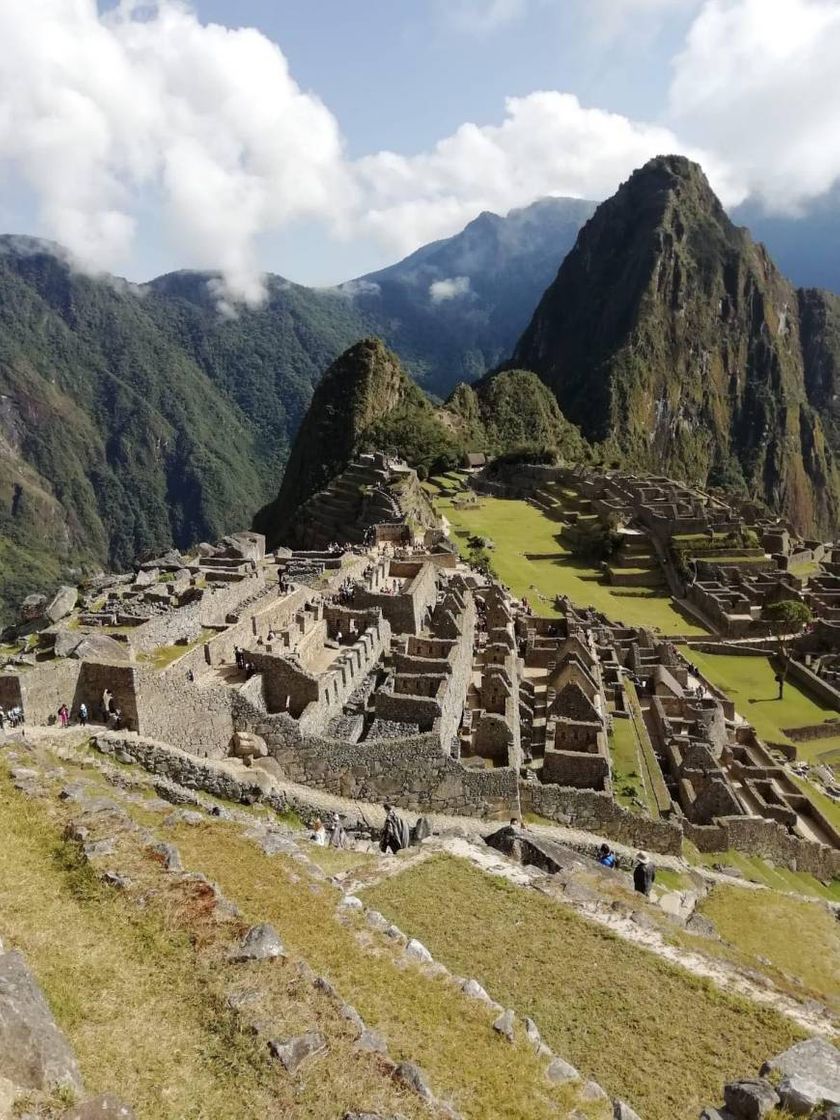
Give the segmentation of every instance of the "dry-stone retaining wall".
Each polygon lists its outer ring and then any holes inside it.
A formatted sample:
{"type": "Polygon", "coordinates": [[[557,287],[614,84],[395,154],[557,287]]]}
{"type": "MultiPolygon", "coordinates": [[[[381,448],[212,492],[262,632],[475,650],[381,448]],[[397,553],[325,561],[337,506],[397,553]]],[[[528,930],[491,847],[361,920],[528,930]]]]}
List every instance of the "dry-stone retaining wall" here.
{"type": "Polygon", "coordinates": [[[180,675],[174,676],[147,670],[135,670],[137,685],[137,729],[142,735],[161,740],[193,754],[214,758],[224,757],[234,730],[231,691],[223,686],[200,687],[180,675]]]}
{"type": "Polygon", "coordinates": [[[464,767],[442,751],[437,734],[419,734],[398,739],[384,739],[355,744],[311,736],[302,737],[293,720],[283,716],[269,716],[246,708],[240,697],[236,718],[237,729],[253,731],[264,738],[280,774],[290,781],[313,786],[344,797],[376,802],[387,800],[409,810],[459,814],[502,819],[518,814],[519,802],[516,772],[509,768],[475,771],[464,767]]]}
{"type": "Polygon", "coordinates": [[[704,852],[724,852],[731,849],[770,860],[783,866],[809,873],[820,879],[827,879],[840,876],[840,851],[792,836],[783,826],[772,820],[753,817],[736,816],[720,818],[712,825],[699,826],[686,822],[684,826],[685,836],[704,852]]]}
{"type": "Polygon", "coordinates": [[[531,781],[520,781],[521,811],[534,813],[570,826],[602,834],[629,845],[675,855],[681,854],[682,831],[678,823],[637,816],[620,807],[609,794],[592,790],[574,789],[531,781]]]}

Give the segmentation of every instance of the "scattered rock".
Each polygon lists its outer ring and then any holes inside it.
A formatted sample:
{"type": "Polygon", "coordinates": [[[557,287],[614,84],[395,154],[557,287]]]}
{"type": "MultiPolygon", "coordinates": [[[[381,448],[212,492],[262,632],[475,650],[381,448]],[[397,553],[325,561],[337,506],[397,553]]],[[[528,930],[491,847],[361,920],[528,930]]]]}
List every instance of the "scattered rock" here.
{"type": "Polygon", "coordinates": [[[79,644],[73,650],[71,656],[76,659],[126,662],[130,661],[130,650],[128,645],[117,641],[108,635],[101,633],[92,633],[83,637],[79,644]]]}
{"type": "Polygon", "coordinates": [[[766,1062],[760,1071],[763,1076],[776,1071],[784,1078],[799,1078],[812,1083],[819,1087],[823,1095],[823,1099],[832,1103],[840,1103],[840,1051],[822,1038],[810,1038],[797,1044],[766,1062]]]}
{"type": "Polygon", "coordinates": [[[77,588],[64,585],[60,587],[46,608],[46,615],[52,623],[56,623],[70,614],[76,605],[78,598],[77,588]]]}
{"type": "Polygon", "coordinates": [[[27,967],[23,957],[17,950],[0,955],[0,1076],[25,1090],[47,1090],[63,1086],[81,1094],[83,1087],[77,1063],[69,1044],[56,1025],[46,1001],[34,977],[27,967]]]}
{"type": "Polygon", "coordinates": [[[127,877],[113,870],[106,870],[101,877],[103,883],[119,890],[126,890],[131,884],[131,880],[127,877]]]}
{"type": "Polygon", "coordinates": [[[430,1101],[434,1099],[423,1072],[416,1064],[409,1061],[403,1061],[397,1065],[393,1075],[396,1080],[414,1091],[425,1101],[430,1101]]]}
{"type": "Polygon", "coordinates": [[[176,846],[170,843],[163,842],[152,845],[152,852],[161,858],[161,861],[165,869],[169,871],[178,872],[183,870],[180,854],[176,846]]]}
{"type": "Polygon", "coordinates": [[[555,1057],[549,1064],[546,1070],[546,1076],[548,1080],[555,1084],[559,1084],[574,1080],[578,1080],[581,1076],[576,1068],[559,1057],[555,1057]]]}
{"type": "Polygon", "coordinates": [[[316,976],[313,982],[314,987],[321,991],[334,1001],[339,1002],[338,994],[330,981],[322,976],[316,976]]]}
{"type": "Polygon", "coordinates": [[[310,1031],[286,1040],[272,1040],[269,1044],[269,1049],[273,1057],[277,1059],[289,1073],[294,1074],[305,1060],[325,1050],[327,1041],[319,1031],[310,1031]]]}
{"type": "Polygon", "coordinates": [[[492,1024],[493,1030],[502,1035],[511,1043],[514,1039],[514,1034],[515,1014],[513,1010],[509,1009],[501,1014],[492,1024]]]}
{"type": "Polygon", "coordinates": [[[627,1103],[620,1099],[613,1100],[613,1120],[641,1120],[636,1113],[627,1103]]]}
{"type": "Polygon", "coordinates": [[[526,1037],[536,1052],[538,1052],[542,1044],[542,1040],[540,1032],[535,1022],[530,1018],[526,1017],[524,1022],[526,1037]]]}
{"type": "Polygon", "coordinates": [[[702,1111],[700,1115],[700,1120],[726,1120],[722,1113],[716,1109],[710,1106],[706,1106],[702,1111]]]}
{"type": "Polygon", "coordinates": [[[779,1105],[780,1097],[770,1082],[762,1078],[731,1082],[724,1087],[725,1109],[740,1120],[760,1120],[779,1105]]]}
{"type": "Polygon", "coordinates": [[[792,1115],[801,1116],[809,1115],[821,1104],[840,1105],[840,1098],[833,1100],[827,1100],[823,1087],[798,1075],[783,1078],[778,1087],[778,1091],[783,1109],[792,1115]]]}
{"type": "Polygon", "coordinates": [[[462,989],[464,994],[471,998],[487,1003],[492,1003],[491,999],[485,989],[474,979],[469,979],[464,982],[462,989]]]}
{"type": "Polygon", "coordinates": [[[22,622],[28,622],[36,620],[43,617],[47,604],[46,596],[42,594],[31,594],[24,599],[20,606],[19,613],[19,620],[22,622]]]}
{"type": "Polygon", "coordinates": [[[112,1094],[106,1093],[91,1099],[68,1110],[62,1114],[60,1120],[135,1120],[135,1114],[132,1108],[112,1094]]]}
{"type": "Polygon", "coordinates": [[[193,826],[202,824],[206,821],[206,817],[202,814],[194,810],[179,808],[168,814],[162,823],[168,827],[173,827],[179,824],[185,824],[193,826]]]}
{"type": "Polygon", "coordinates": [[[591,1102],[605,1100],[609,1099],[606,1093],[598,1083],[592,1080],[587,1080],[581,1088],[579,1092],[580,1099],[586,1102],[591,1102]]]}
{"type": "Polygon", "coordinates": [[[230,954],[230,960],[238,963],[279,958],[285,955],[284,947],[276,930],[268,923],[262,923],[250,928],[242,939],[238,948],[230,954]]]}
{"type": "Polygon", "coordinates": [[[56,631],[54,644],[53,648],[55,656],[63,658],[69,657],[81,642],[83,635],[76,631],[62,627],[56,631]]]}
{"type": "Polygon", "coordinates": [[[433,959],[432,955],[429,951],[419,940],[411,938],[405,948],[405,955],[411,959],[425,963],[430,963],[433,959]]]}
{"type": "Polygon", "coordinates": [[[373,928],[382,931],[388,930],[390,924],[386,918],[379,912],[375,910],[367,910],[366,915],[367,923],[373,928]]]}
{"type": "Polygon", "coordinates": [[[368,1052],[387,1053],[388,1048],[384,1038],[379,1033],[368,1028],[364,1028],[356,1043],[356,1049],[368,1052]]]}
{"type": "Polygon", "coordinates": [[[686,931],[697,936],[718,939],[718,931],[713,921],[707,917],[695,911],[688,920],[686,924],[686,931]]]}
{"type": "Polygon", "coordinates": [[[89,861],[97,858],[114,854],[115,848],[115,841],[111,838],[104,838],[84,843],[82,849],[85,859],[89,861]]]}
{"type": "Polygon", "coordinates": [[[346,1003],[340,1010],[341,1017],[348,1021],[360,1034],[365,1031],[366,1027],[364,1022],[356,1008],[346,1003]]]}
{"type": "Polygon", "coordinates": [[[364,905],[360,899],[352,895],[344,895],[340,901],[339,906],[346,909],[355,910],[364,910],[364,905]]]}

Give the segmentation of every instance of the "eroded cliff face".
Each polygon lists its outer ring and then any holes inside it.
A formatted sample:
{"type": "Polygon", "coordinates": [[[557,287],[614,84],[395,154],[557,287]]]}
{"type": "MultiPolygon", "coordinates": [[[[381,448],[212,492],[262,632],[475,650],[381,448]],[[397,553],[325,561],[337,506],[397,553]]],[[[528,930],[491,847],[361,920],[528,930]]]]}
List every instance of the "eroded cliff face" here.
{"type": "Polygon", "coordinates": [[[831,447],[840,449],[840,426],[822,418],[830,417],[840,331],[828,329],[840,322],[833,298],[821,293],[797,293],[776,268],[763,247],[730,222],[699,167],[682,157],[658,157],[633,175],[584,227],[516,349],[511,364],[534,370],[552,388],[564,413],[589,438],[628,466],[668,473],[698,483],[741,485],[789,518],[800,531],[830,533],[840,524],[840,481],[831,447]]]}

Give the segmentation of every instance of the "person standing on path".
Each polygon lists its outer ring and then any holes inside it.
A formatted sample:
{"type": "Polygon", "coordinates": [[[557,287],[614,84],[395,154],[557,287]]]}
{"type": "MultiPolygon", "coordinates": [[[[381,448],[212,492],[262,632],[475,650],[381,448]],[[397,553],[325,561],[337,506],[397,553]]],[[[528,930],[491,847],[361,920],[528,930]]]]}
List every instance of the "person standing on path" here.
{"type": "Polygon", "coordinates": [[[655,868],[646,852],[640,851],[637,855],[637,861],[634,867],[633,874],[634,887],[637,892],[641,893],[647,897],[650,893],[655,877],[655,868]]]}

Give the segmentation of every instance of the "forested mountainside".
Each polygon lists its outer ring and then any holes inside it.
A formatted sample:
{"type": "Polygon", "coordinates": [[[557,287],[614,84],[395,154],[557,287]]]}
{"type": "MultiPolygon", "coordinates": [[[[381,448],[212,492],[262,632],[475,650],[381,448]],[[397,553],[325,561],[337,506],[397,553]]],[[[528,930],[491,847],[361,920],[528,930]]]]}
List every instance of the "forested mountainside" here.
{"type": "Polygon", "coordinates": [[[836,533],[840,519],[840,479],[835,452],[839,451],[833,397],[840,338],[836,297],[820,291],[797,291],[779,272],[765,248],[730,221],[698,165],[674,156],[654,159],[630,177],[584,227],[514,351],[511,365],[534,370],[554,392],[562,411],[590,441],[602,443],[628,466],[666,472],[696,483],[719,483],[751,490],[805,532],[836,533]]]}
{"type": "Polygon", "coordinates": [[[292,538],[295,519],[306,501],[329,484],[360,451],[389,450],[416,467],[422,476],[460,465],[468,450],[482,450],[497,454],[518,450],[537,451],[545,458],[582,459],[588,451],[578,431],[563,417],[551,393],[532,372],[508,371],[485,378],[474,386],[459,385],[445,406],[436,406],[409,377],[397,356],[378,339],[368,338],[351,347],[330,366],[316,390],[309,409],[298,432],[278,496],[258,513],[254,525],[273,545],[292,538]]]}

